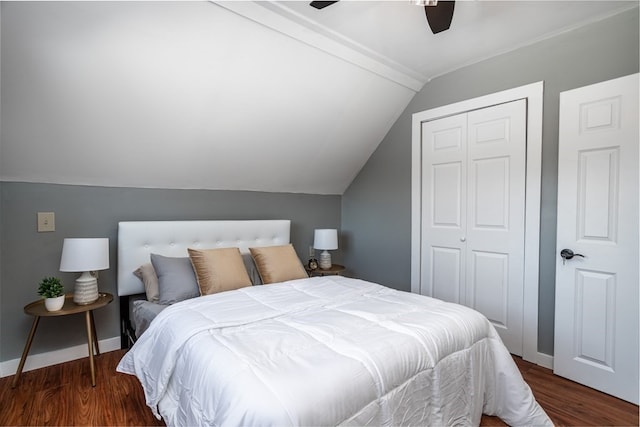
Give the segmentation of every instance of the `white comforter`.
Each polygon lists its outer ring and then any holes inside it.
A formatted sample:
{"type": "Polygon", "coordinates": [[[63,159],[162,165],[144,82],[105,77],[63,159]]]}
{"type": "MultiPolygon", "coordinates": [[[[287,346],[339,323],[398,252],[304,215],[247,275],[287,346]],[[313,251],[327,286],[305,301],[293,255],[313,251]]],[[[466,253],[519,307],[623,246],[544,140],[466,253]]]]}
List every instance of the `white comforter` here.
{"type": "Polygon", "coordinates": [[[305,426],[350,424],[365,425],[478,425],[482,413],[498,416],[510,425],[551,425],[551,421],[537,403],[495,330],[484,316],[468,308],[354,279],[332,276],[297,280],[272,285],[256,286],[197,298],[174,305],[162,311],[119,364],[118,371],[136,375],[142,384],[149,407],[169,425],[280,426],[290,425],[305,426]]]}

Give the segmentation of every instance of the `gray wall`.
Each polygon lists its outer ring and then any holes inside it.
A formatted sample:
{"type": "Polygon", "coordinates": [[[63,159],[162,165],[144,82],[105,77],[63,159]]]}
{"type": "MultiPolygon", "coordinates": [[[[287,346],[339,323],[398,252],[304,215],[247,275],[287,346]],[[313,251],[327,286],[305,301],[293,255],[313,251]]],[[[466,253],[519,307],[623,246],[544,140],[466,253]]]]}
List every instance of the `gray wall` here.
{"type": "Polygon", "coordinates": [[[543,80],[545,85],[544,96],[542,180],[538,350],[546,354],[553,355],[555,271],[556,202],[559,92],[638,72],[639,66],[639,35],[638,8],[573,31],[467,67],[432,80],[414,98],[343,196],[342,207],[342,229],[348,243],[345,254],[345,262],[355,275],[399,289],[410,290],[411,150],[411,121],[413,113],[543,80]]]}
{"type": "Polygon", "coordinates": [[[3,323],[2,314],[2,310],[4,297],[3,286],[2,287],[3,282],[2,278],[3,267],[2,242],[4,241],[3,222],[3,205],[2,200],[3,184],[0,180],[0,361],[3,361],[2,356],[2,349],[4,346],[2,338],[3,323]]]}
{"type": "MultiPolygon", "coordinates": [[[[280,193],[201,190],[170,190],[79,186],[4,182],[0,186],[0,230],[2,234],[0,249],[0,362],[20,358],[33,318],[23,313],[23,306],[38,298],[37,285],[41,278],[50,274],[62,278],[66,292],[71,292],[77,274],[58,272],[63,239],[67,237],[109,237],[111,269],[100,272],[99,289],[116,295],[117,243],[117,221],[134,220],[256,219],[288,219],[292,220],[291,239],[304,263],[308,258],[308,247],[312,244],[314,228],[340,228],[341,196],[332,196],[280,193]],[[38,233],[36,229],[36,214],[40,211],[55,211],[56,232],[38,233]]],[[[83,319],[73,316],[43,319],[40,323],[30,355],[86,343],[83,319]]],[[[99,339],[119,336],[119,304],[117,300],[106,308],[96,311],[95,316],[99,339]]],[[[342,260],[340,250],[331,252],[337,264],[342,260]]]]}

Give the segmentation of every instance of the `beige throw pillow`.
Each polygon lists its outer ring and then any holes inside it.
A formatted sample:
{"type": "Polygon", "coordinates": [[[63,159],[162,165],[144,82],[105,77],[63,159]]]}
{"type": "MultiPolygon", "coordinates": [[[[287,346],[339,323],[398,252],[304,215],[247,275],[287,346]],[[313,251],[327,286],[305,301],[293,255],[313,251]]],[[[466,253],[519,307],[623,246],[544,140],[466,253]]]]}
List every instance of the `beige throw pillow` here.
{"type": "Polygon", "coordinates": [[[148,301],[155,303],[159,303],[159,283],[157,275],[151,263],[146,263],[137,268],[133,273],[143,282],[145,289],[146,296],[148,301]]]}
{"type": "Polygon", "coordinates": [[[287,245],[263,247],[249,248],[263,283],[267,284],[308,277],[308,276],[292,245],[287,245]]]}
{"type": "Polygon", "coordinates": [[[200,250],[188,248],[188,253],[195,272],[201,295],[206,295],[240,288],[252,285],[251,281],[246,270],[241,254],[238,248],[224,248],[200,250]]]}

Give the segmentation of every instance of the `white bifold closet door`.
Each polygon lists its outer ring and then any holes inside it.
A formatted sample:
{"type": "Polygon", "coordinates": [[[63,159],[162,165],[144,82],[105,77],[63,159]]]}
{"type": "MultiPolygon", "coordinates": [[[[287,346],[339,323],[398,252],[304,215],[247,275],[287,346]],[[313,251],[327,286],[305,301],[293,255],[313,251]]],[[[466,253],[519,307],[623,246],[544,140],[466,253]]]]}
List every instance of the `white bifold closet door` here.
{"type": "Polygon", "coordinates": [[[447,301],[462,304],[480,311],[493,323],[510,352],[517,355],[522,355],[523,311],[526,137],[526,100],[520,100],[422,123],[422,264],[421,293],[447,301]]]}

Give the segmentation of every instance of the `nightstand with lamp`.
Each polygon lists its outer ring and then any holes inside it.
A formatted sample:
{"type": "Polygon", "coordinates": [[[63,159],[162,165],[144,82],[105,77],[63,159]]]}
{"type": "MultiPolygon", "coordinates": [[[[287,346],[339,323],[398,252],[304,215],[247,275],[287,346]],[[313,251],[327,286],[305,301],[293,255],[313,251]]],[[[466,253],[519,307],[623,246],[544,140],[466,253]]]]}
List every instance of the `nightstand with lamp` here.
{"type": "Polygon", "coordinates": [[[109,243],[108,238],[76,238],[64,240],[60,266],[60,271],[82,272],[81,276],[76,280],[74,293],[66,294],[65,301],[62,309],[55,311],[48,311],[45,307],[43,298],[24,306],[24,313],[33,316],[34,320],[12,384],[12,388],[16,387],[19,380],[38,325],[41,317],[53,317],[84,313],[87,335],[87,342],[92,386],[96,386],[96,374],[94,356],[100,354],[93,313],[95,309],[101,308],[112,302],[114,296],[109,293],[98,293],[97,280],[90,272],[109,268],[109,243]]]}
{"type": "Polygon", "coordinates": [[[336,229],[316,229],[314,232],[314,242],[313,247],[322,251],[319,258],[318,269],[307,269],[310,276],[341,275],[345,269],[344,265],[332,264],[331,255],[328,251],[338,249],[338,235],[336,229]]]}

